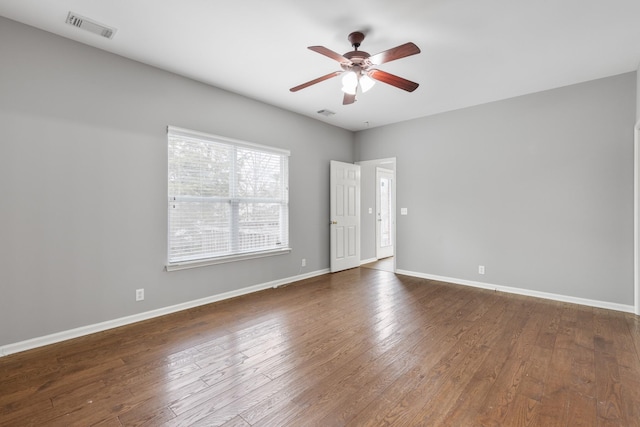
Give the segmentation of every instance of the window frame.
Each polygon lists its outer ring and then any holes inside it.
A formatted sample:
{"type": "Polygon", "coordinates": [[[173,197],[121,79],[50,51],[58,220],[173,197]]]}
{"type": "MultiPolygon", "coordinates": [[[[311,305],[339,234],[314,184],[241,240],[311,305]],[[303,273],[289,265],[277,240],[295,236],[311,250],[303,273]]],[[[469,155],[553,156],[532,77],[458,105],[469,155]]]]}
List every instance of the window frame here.
{"type": "MultiPolygon", "coordinates": [[[[171,271],[204,266],[272,256],[286,254],[291,252],[289,233],[289,163],[290,151],[282,149],[207,133],[192,130],[173,126],[167,126],[167,242],[167,255],[166,270],[171,271]],[[276,154],[284,157],[284,166],[287,179],[282,183],[284,195],[281,207],[285,209],[286,225],[280,225],[280,233],[285,233],[287,238],[286,245],[281,248],[271,248],[254,251],[237,252],[213,257],[170,261],[171,241],[171,204],[177,199],[169,193],[170,150],[170,137],[174,136],[200,140],[208,142],[232,146],[235,153],[240,148],[250,149],[272,154],[276,154]]],[[[235,242],[235,250],[238,250],[237,243],[240,228],[240,223],[237,214],[241,203],[258,203],[262,201],[273,203],[273,199],[266,199],[247,197],[242,198],[234,197],[220,198],[226,199],[230,205],[232,220],[230,226],[231,237],[229,242],[235,242]]],[[[236,156],[231,168],[235,169],[237,158],[236,156]]],[[[193,196],[183,196],[177,196],[187,200],[193,196]]]]}

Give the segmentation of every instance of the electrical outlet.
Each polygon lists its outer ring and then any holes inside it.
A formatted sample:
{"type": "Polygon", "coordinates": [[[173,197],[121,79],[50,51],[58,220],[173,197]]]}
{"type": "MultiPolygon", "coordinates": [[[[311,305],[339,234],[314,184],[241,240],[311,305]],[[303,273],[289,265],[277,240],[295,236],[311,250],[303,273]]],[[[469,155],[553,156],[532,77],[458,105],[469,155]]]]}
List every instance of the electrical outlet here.
{"type": "Polygon", "coordinates": [[[304,267],[306,266],[306,260],[304,257],[301,261],[301,266],[304,267]]]}
{"type": "Polygon", "coordinates": [[[144,300],[144,289],[137,289],[136,292],[136,301],[140,301],[144,300]]]}
{"type": "Polygon", "coordinates": [[[481,265],[479,265],[478,268],[478,273],[482,275],[486,274],[485,273],[485,266],[481,265]]]}

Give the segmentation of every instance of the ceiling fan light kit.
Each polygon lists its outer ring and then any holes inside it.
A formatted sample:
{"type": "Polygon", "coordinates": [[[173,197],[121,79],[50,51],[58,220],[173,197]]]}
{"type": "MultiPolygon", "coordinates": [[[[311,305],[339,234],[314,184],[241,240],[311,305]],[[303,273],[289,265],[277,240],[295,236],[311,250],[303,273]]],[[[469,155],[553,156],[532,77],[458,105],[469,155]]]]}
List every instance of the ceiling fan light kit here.
{"type": "Polygon", "coordinates": [[[369,75],[361,70],[359,72],[351,70],[352,71],[346,71],[343,73],[342,84],[343,85],[342,90],[343,92],[351,95],[356,95],[358,88],[363,94],[369,90],[374,86],[375,82],[369,75]]]}
{"type": "Polygon", "coordinates": [[[309,49],[326,56],[340,63],[342,70],[331,73],[294,87],[289,90],[294,92],[339,75],[343,75],[342,80],[343,104],[347,105],[355,102],[358,89],[364,93],[371,89],[377,80],[412,93],[419,85],[419,84],[380,70],[374,67],[381,64],[420,53],[420,49],[415,44],[410,42],[382,52],[372,56],[366,52],[357,50],[366,36],[361,32],[352,32],[348,37],[354,50],[341,55],[323,46],[308,46],[309,49]]]}
{"type": "Polygon", "coordinates": [[[374,80],[367,74],[365,74],[360,77],[359,82],[362,92],[366,92],[372,88],[375,84],[375,80],[374,80]]]}
{"type": "Polygon", "coordinates": [[[358,77],[356,73],[352,71],[347,71],[343,73],[342,82],[343,88],[342,86],[342,91],[348,94],[355,95],[357,90],[358,82],[358,77]]]}

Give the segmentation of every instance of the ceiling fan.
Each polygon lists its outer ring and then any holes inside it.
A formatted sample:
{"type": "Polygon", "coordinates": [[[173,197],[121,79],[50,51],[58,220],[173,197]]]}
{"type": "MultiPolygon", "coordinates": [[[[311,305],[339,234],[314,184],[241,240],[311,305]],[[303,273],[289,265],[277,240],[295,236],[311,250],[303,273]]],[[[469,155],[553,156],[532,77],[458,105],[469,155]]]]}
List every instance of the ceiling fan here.
{"type": "Polygon", "coordinates": [[[377,80],[410,92],[415,91],[419,84],[375,68],[374,67],[381,64],[420,53],[420,49],[413,43],[409,42],[388,50],[379,53],[373,56],[366,52],[358,50],[365,37],[364,33],[355,31],[348,35],[348,39],[353,46],[354,50],[341,55],[323,46],[309,46],[308,49],[326,56],[340,63],[342,71],[335,71],[290,89],[291,92],[295,92],[315,84],[343,74],[342,82],[344,95],[343,100],[344,105],[355,103],[358,88],[363,92],[368,91],[377,80]]]}

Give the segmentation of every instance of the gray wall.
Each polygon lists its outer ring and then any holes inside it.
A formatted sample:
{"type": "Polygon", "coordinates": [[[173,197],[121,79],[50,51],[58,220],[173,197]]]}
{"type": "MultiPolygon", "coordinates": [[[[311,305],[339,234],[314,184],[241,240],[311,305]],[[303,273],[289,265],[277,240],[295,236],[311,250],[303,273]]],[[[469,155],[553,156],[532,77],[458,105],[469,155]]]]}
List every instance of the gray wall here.
{"type": "Polygon", "coordinates": [[[302,273],[325,269],[329,267],[327,216],[329,159],[353,162],[353,133],[337,128],[34,29],[0,17],[0,188],[3,199],[0,215],[0,346],[214,295],[299,274],[301,257],[308,261],[302,273]],[[292,254],[168,273],[163,270],[166,260],[166,125],[178,126],[291,150],[290,169],[290,217],[292,254]],[[135,288],[145,288],[146,300],[135,303],[135,288]]]}
{"type": "Polygon", "coordinates": [[[633,306],[633,135],[636,89],[636,72],[368,130],[356,133],[356,160],[397,157],[397,210],[408,207],[408,216],[397,216],[396,264],[402,270],[633,306]],[[478,275],[478,264],[487,267],[485,276],[478,275]]]}

